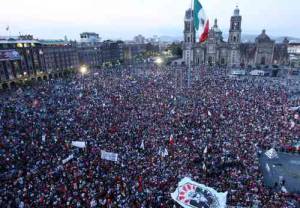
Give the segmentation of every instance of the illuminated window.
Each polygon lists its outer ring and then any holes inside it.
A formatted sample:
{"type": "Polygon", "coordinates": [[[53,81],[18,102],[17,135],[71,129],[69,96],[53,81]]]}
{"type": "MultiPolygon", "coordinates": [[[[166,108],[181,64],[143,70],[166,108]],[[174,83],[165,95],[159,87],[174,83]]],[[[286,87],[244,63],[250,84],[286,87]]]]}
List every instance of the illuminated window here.
{"type": "Polygon", "coordinates": [[[17,43],[17,47],[20,48],[24,47],[23,46],[23,44],[21,43],[17,43]]]}

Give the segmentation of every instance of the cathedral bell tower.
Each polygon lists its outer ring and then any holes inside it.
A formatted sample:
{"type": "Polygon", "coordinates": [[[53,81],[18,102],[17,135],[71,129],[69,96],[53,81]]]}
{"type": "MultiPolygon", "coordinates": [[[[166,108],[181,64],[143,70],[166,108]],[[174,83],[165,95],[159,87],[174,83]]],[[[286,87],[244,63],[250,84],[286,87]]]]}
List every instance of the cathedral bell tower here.
{"type": "Polygon", "coordinates": [[[193,47],[195,43],[195,35],[196,35],[194,26],[193,15],[193,11],[194,10],[190,9],[185,12],[184,28],[184,34],[183,53],[183,59],[186,65],[192,64],[193,62],[194,56],[193,51],[193,47]]]}
{"type": "Polygon", "coordinates": [[[241,26],[242,18],[240,15],[240,11],[238,7],[236,7],[235,11],[234,9],[234,14],[231,18],[229,34],[228,42],[229,46],[229,58],[228,62],[231,66],[235,66],[234,65],[238,67],[240,66],[240,54],[241,34],[242,33],[241,26]]]}

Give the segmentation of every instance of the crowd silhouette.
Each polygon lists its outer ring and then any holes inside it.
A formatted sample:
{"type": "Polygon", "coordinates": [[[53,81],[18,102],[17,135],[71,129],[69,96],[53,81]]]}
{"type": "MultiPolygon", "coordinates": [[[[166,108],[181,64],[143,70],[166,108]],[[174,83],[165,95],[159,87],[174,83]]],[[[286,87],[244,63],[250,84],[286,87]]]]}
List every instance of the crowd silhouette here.
{"type": "Polygon", "coordinates": [[[47,81],[28,87],[2,92],[0,99],[0,172],[1,176],[0,207],[17,207],[21,208],[34,207],[109,207],[152,208],[179,207],[171,198],[170,194],[175,190],[179,181],[185,176],[222,192],[228,191],[227,205],[231,206],[250,207],[254,206],[279,208],[299,206],[299,195],[276,192],[263,186],[263,178],[259,169],[258,152],[274,147],[278,150],[291,147],[299,136],[299,117],[288,107],[300,105],[300,99],[289,100],[287,88],[269,78],[230,78],[220,69],[202,69],[197,80],[192,82],[191,87],[178,87],[173,68],[164,68],[151,66],[134,72],[125,69],[121,73],[107,73],[92,71],[86,76],[73,75],[66,78],[47,81]],[[118,153],[118,163],[101,159],[101,150],[118,153]],[[78,148],[71,145],[74,140],[87,142],[86,148],[78,148]],[[63,165],[62,161],[71,154],[75,157],[63,165]]]}

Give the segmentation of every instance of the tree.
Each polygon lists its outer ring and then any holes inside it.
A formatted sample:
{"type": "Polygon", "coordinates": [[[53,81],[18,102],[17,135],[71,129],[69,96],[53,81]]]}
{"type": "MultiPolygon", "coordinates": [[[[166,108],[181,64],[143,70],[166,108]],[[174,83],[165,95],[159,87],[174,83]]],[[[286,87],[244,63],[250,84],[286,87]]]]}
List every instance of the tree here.
{"type": "Polygon", "coordinates": [[[182,55],[182,48],[180,43],[173,43],[165,50],[170,50],[172,55],[175,56],[181,57],[182,55]]]}

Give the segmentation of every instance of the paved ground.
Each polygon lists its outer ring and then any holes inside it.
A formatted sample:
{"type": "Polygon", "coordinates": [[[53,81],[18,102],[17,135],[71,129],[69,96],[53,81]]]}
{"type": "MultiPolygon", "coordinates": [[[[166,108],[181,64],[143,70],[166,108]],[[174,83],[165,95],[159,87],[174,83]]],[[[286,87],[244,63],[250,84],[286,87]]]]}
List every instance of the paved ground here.
{"type": "Polygon", "coordinates": [[[279,158],[275,159],[270,159],[264,154],[263,153],[260,157],[261,170],[264,176],[264,182],[265,186],[272,188],[275,186],[275,183],[278,183],[277,190],[281,189],[280,182],[280,181],[281,176],[284,181],[285,179],[285,187],[289,193],[296,193],[300,194],[300,155],[298,154],[278,153],[279,158]]]}

